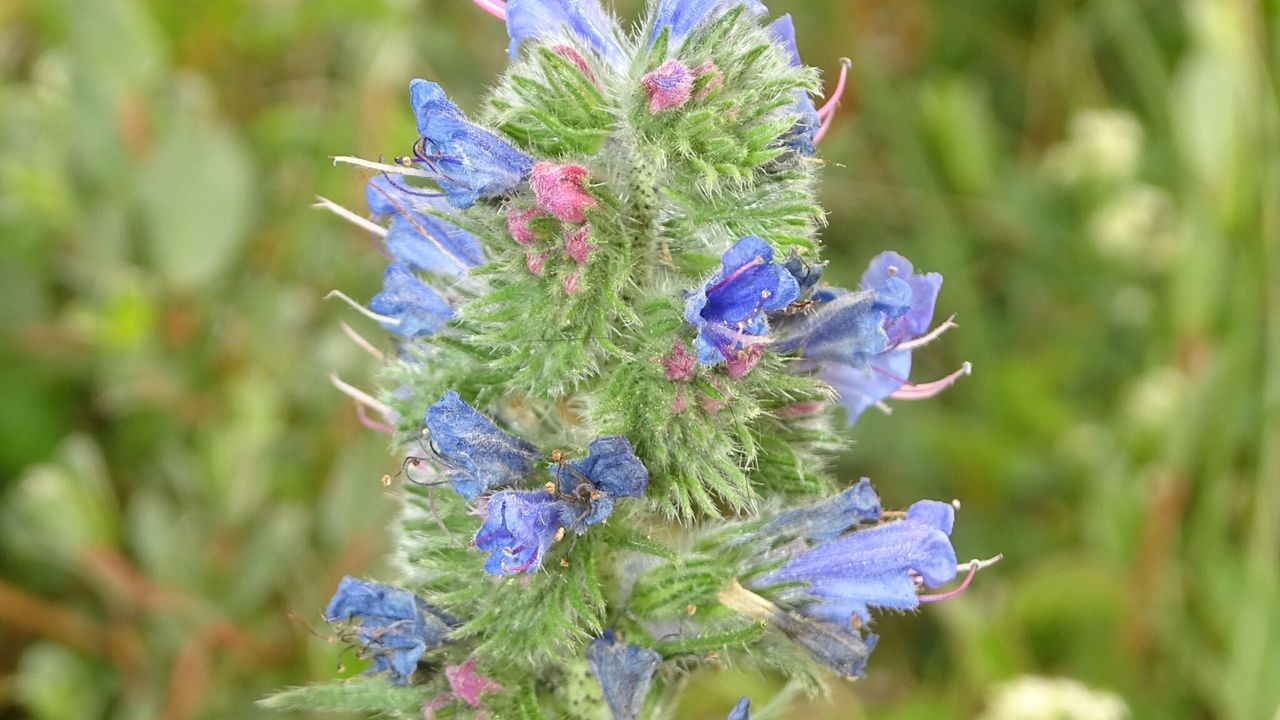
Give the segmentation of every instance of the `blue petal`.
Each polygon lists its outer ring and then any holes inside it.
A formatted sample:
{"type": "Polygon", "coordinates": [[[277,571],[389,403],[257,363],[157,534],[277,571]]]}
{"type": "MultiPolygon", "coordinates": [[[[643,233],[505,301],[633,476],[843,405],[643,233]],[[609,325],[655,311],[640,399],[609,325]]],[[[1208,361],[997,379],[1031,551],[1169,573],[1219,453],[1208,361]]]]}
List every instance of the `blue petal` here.
{"type": "Polygon", "coordinates": [[[730,712],[725,720],[750,720],[749,711],[751,702],[749,697],[743,696],[730,712]]]}
{"type": "MultiPolygon", "coordinates": [[[[797,122],[783,137],[783,145],[803,155],[810,156],[816,153],[815,140],[816,134],[822,124],[814,103],[808,92],[802,89],[796,89],[793,93],[796,100],[790,111],[797,116],[797,122]]],[[[773,39],[780,44],[787,53],[793,67],[800,67],[804,65],[799,52],[794,25],[789,14],[780,17],[768,26],[767,30],[773,39]]]]}
{"type": "Polygon", "coordinates": [[[371,299],[369,307],[373,312],[395,319],[399,323],[383,323],[387,329],[402,336],[411,338],[432,335],[453,318],[453,310],[445,300],[414,273],[408,264],[394,261],[384,273],[383,290],[371,299]]]}
{"type": "Polygon", "coordinates": [[[909,376],[912,362],[911,351],[890,351],[874,356],[860,366],[843,364],[836,362],[822,364],[818,370],[818,376],[838,393],[840,403],[847,411],[846,424],[852,426],[864,411],[887,398],[903,386],[903,380],[909,376]]]}
{"type": "Polygon", "coordinates": [[[506,7],[506,22],[510,39],[509,52],[512,59],[517,57],[519,48],[524,42],[537,41],[560,34],[566,29],[574,36],[592,47],[597,53],[617,67],[626,63],[626,56],[617,38],[616,24],[602,9],[597,0],[511,0],[506,7]]]}
{"type": "Polygon", "coordinates": [[[458,624],[456,619],[430,605],[414,594],[407,591],[350,577],[344,577],[325,611],[325,618],[331,622],[357,620],[359,624],[357,634],[360,641],[373,656],[374,663],[369,672],[390,671],[390,680],[403,685],[413,673],[423,653],[446,642],[451,631],[458,624]]]}
{"type": "Polygon", "coordinates": [[[778,537],[794,537],[813,542],[824,542],[835,538],[859,524],[879,521],[881,514],[880,501],[869,480],[863,477],[859,483],[835,496],[811,505],[782,513],[760,530],[763,535],[778,537]]]}
{"type": "Polygon", "coordinates": [[[448,468],[451,485],[465,498],[470,500],[491,489],[514,484],[531,473],[539,453],[536,447],[501,430],[490,420],[463,401],[456,392],[450,391],[427,409],[424,419],[432,445],[439,459],[448,468]]]}
{"type": "Polygon", "coordinates": [[[416,270],[432,272],[458,277],[465,275],[469,269],[483,263],[484,257],[478,238],[437,216],[421,212],[423,208],[444,212],[449,209],[444,197],[417,195],[406,191],[384,176],[376,176],[367,183],[366,196],[371,212],[376,216],[391,216],[392,220],[385,241],[389,251],[395,259],[406,263],[416,270]]]}
{"type": "Polygon", "coordinates": [[[686,301],[685,319],[698,330],[697,348],[700,363],[715,364],[722,361],[744,346],[741,335],[762,336],[768,331],[767,313],[781,310],[799,298],[799,287],[796,280],[786,268],[773,262],[773,248],[759,237],[748,236],[741,239],[723,254],[721,269],[699,289],[689,294],[686,301]]]}
{"type": "Polygon", "coordinates": [[[664,28],[669,28],[668,46],[673,49],[678,48],[692,31],[700,25],[713,20],[734,7],[740,5],[746,6],[748,14],[759,17],[767,12],[765,5],[757,0],[659,0],[655,13],[655,21],[649,37],[651,45],[664,28]]]}
{"type": "Polygon", "coordinates": [[[792,276],[796,281],[800,292],[800,298],[810,297],[814,292],[823,275],[827,263],[810,262],[804,258],[793,248],[782,265],[792,276]]]}
{"type": "MultiPolygon", "coordinates": [[[[598,489],[616,497],[643,497],[649,481],[649,473],[635,453],[630,441],[624,436],[610,436],[597,439],[590,444],[588,457],[569,462],[571,466],[588,478],[598,489]]],[[[562,492],[573,491],[562,487],[562,492]]]]}
{"type": "Polygon", "coordinates": [[[611,629],[588,645],[586,656],[589,668],[600,683],[605,700],[613,714],[614,720],[636,720],[642,708],[654,675],[663,660],[658,653],[650,649],[619,642],[611,629]]]}
{"type": "Polygon", "coordinates": [[[475,546],[490,555],[485,564],[485,571],[493,575],[503,575],[537,571],[541,566],[546,553],[555,540],[561,525],[562,503],[546,491],[517,491],[505,490],[494,494],[489,500],[486,519],[474,539],[475,546]]]}
{"type": "Polygon", "coordinates": [[[896,342],[913,339],[929,332],[937,298],[943,279],[939,273],[916,274],[911,262],[896,252],[889,251],[880,254],[872,260],[861,281],[861,288],[865,290],[884,287],[891,277],[907,283],[911,290],[909,309],[889,327],[896,342]]]}
{"type": "Polygon", "coordinates": [[[464,209],[474,204],[478,198],[502,195],[524,182],[531,171],[533,162],[530,157],[493,133],[469,122],[438,84],[416,78],[410,84],[410,99],[428,160],[419,163],[432,174],[452,205],[464,209]]]}
{"type": "Polygon", "coordinates": [[[787,323],[775,347],[781,352],[798,350],[803,357],[811,360],[861,366],[871,357],[884,352],[890,347],[891,340],[885,329],[886,322],[905,313],[910,307],[910,285],[897,278],[889,278],[885,285],[877,290],[843,294],[819,305],[814,311],[787,323]]]}

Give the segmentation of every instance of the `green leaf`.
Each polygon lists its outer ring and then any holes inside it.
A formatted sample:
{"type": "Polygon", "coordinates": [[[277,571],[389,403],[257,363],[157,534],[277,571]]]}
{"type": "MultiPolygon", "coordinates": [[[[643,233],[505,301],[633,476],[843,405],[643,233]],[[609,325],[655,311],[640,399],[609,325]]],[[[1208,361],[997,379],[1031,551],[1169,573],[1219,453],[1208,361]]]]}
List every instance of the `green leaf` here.
{"type": "Polygon", "coordinates": [[[424,686],[396,686],[382,678],[361,677],[347,680],[332,681],[287,689],[259,700],[257,704],[261,707],[277,710],[298,711],[391,713],[418,715],[425,700],[434,693],[424,686]]]}

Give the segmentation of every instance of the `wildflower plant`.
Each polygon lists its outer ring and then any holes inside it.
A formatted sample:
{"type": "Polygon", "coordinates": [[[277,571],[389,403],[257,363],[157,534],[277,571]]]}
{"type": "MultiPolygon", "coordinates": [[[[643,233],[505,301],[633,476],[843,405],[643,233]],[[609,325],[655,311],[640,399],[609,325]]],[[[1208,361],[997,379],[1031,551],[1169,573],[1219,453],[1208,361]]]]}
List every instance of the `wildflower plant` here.
{"type": "MultiPolygon", "coordinates": [[[[790,17],[770,20],[762,3],[746,0],[657,0],[630,33],[592,0],[475,0],[508,26],[511,64],[475,118],[463,113],[434,81],[412,80],[408,96],[419,134],[393,162],[338,158],[368,171],[367,214],[321,203],[382,238],[389,261],[381,291],[363,305],[336,291],[395,338],[379,394],[334,382],[356,400],[366,425],[388,432],[405,459],[401,474],[386,478],[403,505],[396,536],[395,575],[386,583],[344,578],[325,614],[337,638],[371,663],[365,676],[283,691],[263,702],[276,708],[358,711],[395,717],[632,718],[669,716],[691,669],[730,662],[774,669],[815,693],[828,678],[862,676],[878,639],[873,630],[877,609],[908,611],[963,590],[982,563],[959,565],[950,538],[954,505],[920,500],[904,512],[886,511],[870,482],[833,477],[824,462],[840,445],[838,425],[890,400],[930,398],[969,370],[921,385],[910,381],[911,356],[954,324],[931,325],[942,280],[891,252],[876,255],[856,290],[826,286],[817,236],[824,219],[815,197],[816,146],[831,126],[846,74],[820,108],[818,71],[801,63],[790,17]]],[[[745,699],[725,714],[746,719],[751,701],[745,699]]]]}

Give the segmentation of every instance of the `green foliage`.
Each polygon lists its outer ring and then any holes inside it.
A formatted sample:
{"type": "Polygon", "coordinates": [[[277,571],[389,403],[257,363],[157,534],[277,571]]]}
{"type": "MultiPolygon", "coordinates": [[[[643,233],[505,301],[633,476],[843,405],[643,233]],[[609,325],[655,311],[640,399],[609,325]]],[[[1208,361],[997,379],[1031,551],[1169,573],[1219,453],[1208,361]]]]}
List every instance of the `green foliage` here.
{"type": "Polygon", "coordinates": [[[339,713],[358,712],[391,717],[420,717],[422,705],[431,695],[440,690],[439,683],[434,686],[399,686],[393,685],[380,678],[354,678],[346,680],[338,680],[287,689],[273,694],[259,701],[260,706],[274,710],[295,711],[315,711],[327,713],[339,713]]]}

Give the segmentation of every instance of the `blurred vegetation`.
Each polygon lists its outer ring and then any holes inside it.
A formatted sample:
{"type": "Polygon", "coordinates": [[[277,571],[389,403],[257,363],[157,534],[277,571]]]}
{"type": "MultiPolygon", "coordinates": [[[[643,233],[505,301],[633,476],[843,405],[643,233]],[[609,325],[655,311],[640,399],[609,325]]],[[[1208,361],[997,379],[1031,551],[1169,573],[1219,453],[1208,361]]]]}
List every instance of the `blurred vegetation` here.
{"type": "MultiPolygon", "coordinates": [[[[915,368],[921,379],[973,360],[977,373],[939,399],[861,421],[843,465],[850,479],[870,474],[891,506],[924,496],[964,500],[955,540],[962,556],[1007,555],[964,596],[911,617],[885,617],[868,679],[835,687],[834,703],[795,704],[778,717],[904,719],[974,717],[994,684],[1025,673],[1071,677],[1124,696],[1136,718],[1280,718],[1280,18],[1276,0],[773,0],[773,11],[794,13],[805,59],[832,72],[843,55],[853,59],[852,89],[823,148],[832,281],[852,283],[873,253],[892,247],[946,277],[939,311],[959,313],[960,326],[915,368]]],[[[321,299],[334,286],[367,299],[383,263],[362,233],[308,206],[318,193],[360,208],[362,178],[330,164],[329,155],[403,153],[414,136],[404,91],[413,76],[436,78],[470,108],[504,63],[505,31],[465,0],[209,0],[9,0],[0,11],[0,717],[151,719],[265,717],[251,702],[273,687],[332,676],[340,649],[309,634],[341,574],[378,573],[390,506],[377,480],[395,462],[325,379],[329,371],[368,387],[375,364],[338,329],[348,312],[321,299]]],[[[744,691],[764,707],[778,682],[728,671],[695,677],[686,717],[721,717],[744,691]]]]}

